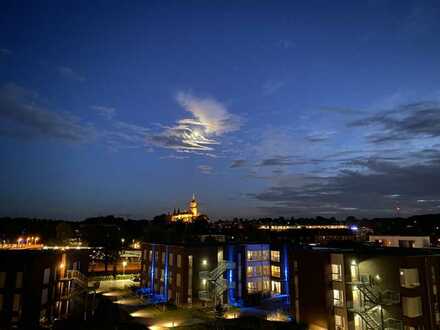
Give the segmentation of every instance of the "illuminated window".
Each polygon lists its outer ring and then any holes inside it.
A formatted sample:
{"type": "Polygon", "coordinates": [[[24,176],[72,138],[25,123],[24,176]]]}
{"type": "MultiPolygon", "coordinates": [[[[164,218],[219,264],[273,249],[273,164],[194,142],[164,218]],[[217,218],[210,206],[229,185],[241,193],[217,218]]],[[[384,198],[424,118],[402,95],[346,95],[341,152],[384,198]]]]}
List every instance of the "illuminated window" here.
{"type": "Polygon", "coordinates": [[[264,280],[263,283],[263,291],[266,292],[270,291],[271,289],[270,285],[270,281],[268,280],[264,280]]]}
{"type": "Polygon", "coordinates": [[[407,288],[412,288],[420,286],[419,276],[417,268],[410,268],[408,269],[400,269],[400,283],[402,287],[407,288]]]}
{"type": "Polygon", "coordinates": [[[254,274],[254,268],[250,266],[248,266],[247,269],[247,277],[252,277],[254,274]]]}
{"type": "Polygon", "coordinates": [[[161,257],[162,261],[162,264],[165,264],[165,259],[166,253],[164,252],[163,251],[161,255],[162,259],[161,257]]]}
{"type": "Polygon", "coordinates": [[[270,276],[270,266],[268,265],[264,265],[263,267],[262,265],[263,272],[263,276],[270,276]]]}
{"type": "Polygon", "coordinates": [[[176,286],[179,287],[181,286],[181,274],[179,273],[177,273],[176,278],[176,286]]]}
{"type": "Polygon", "coordinates": [[[280,276],[280,267],[278,266],[272,265],[271,267],[271,271],[272,277],[276,277],[279,278],[280,276]]]}
{"type": "Polygon", "coordinates": [[[335,329],[338,330],[342,330],[344,329],[343,318],[343,317],[339,315],[335,315],[335,329]]]}
{"type": "Polygon", "coordinates": [[[342,279],[342,269],[340,264],[332,264],[331,266],[332,280],[337,281],[341,281],[342,279]]]}
{"type": "Polygon", "coordinates": [[[248,282],[247,283],[247,287],[248,293],[253,293],[257,291],[257,287],[255,282],[250,281],[248,282]]]}
{"type": "Polygon", "coordinates": [[[343,294],[342,290],[334,289],[333,290],[333,305],[336,306],[343,306],[343,294]]]}
{"type": "Polygon", "coordinates": [[[281,283],[278,281],[272,281],[271,283],[272,289],[271,287],[272,294],[280,294],[281,292],[281,283]]]}
{"type": "Polygon", "coordinates": [[[168,262],[169,266],[173,266],[173,253],[169,253],[168,262]]]}
{"type": "Polygon", "coordinates": [[[181,256],[179,253],[177,256],[177,267],[179,267],[180,269],[181,265],[181,256]]]}
{"type": "Polygon", "coordinates": [[[420,296],[418,297],[402,297],[402,303],[403,315],[410,318],[414,318],[417,317],[422,316],[422,300],[420,296]]]}
{"type": "Polygon", "coordinates": [[[280,251],[277,251],[273,250],[275,251],[271,251],[271,261],[276,262],[280,262],[280,251]]]}

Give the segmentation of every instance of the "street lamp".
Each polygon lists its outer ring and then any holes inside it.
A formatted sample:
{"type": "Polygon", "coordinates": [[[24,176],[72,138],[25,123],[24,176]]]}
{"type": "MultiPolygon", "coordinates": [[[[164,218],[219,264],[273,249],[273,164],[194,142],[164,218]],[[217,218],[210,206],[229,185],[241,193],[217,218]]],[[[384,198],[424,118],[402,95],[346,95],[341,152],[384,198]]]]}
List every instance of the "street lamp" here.
{"type": "Polygon", "coordinates": [[[123,275],[125,275],[125,268],[127,265],[127,261],[124,260],[122,263],[123,269],[123,275]]]}

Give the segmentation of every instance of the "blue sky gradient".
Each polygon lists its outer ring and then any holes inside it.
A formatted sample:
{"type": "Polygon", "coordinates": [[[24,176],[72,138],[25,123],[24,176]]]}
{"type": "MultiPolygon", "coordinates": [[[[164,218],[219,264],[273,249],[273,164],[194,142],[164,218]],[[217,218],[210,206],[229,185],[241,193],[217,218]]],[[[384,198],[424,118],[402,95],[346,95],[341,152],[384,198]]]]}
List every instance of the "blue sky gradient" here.
{"type": "Polygon", "coordinates": [[[132,1],[125,3],[107,1],[63,3],[52,1],[24,2],[3,0],[0,6],[0,153],[2,157],[0,179],[0,215],[79,219],[89,216],[113,214],[137,218],[147,218],[185,205],[193,192],[199,197],[202,210],[213,218],[268,216],[393,216],[398,206],[402,215],[440,212],[440,48],[440,4],[436,1],[406,1],[306,1],[132,1]]]}

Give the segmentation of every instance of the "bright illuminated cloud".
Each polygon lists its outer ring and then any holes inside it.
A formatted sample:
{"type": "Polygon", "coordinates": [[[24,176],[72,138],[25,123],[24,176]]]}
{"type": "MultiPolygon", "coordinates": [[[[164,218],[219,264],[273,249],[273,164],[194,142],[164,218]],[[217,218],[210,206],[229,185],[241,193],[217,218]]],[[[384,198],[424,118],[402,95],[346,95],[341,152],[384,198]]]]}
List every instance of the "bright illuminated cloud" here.
{"type": "Polygon", "coordinates": [[[230,113],[224,105],[215,99],[209,98],[199,98],[187,93],[180,92],[177,96],[177,101],[184,109],[192,115],[190,118],[185,118],[178,120],[174,126],[164,128],[162,132],[147,137],[147,142],[156,146],[175,150],[181,152],[203,152],[212,151],[214,145],[220,144],[217,138],[227,133],[233,132],[239,129],[241,125],[241,121],[239,117],[230,113]]]}

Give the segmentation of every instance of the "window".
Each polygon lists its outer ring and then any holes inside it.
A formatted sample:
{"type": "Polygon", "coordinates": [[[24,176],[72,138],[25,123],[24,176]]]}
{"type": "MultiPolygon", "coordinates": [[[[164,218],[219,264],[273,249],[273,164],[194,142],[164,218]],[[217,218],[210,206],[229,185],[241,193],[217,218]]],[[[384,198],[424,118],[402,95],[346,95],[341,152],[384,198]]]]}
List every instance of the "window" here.
{"type": "Polygon", "coordinates": [[[169,253],[168,262],[169,266],[173,266],[173,253],[169,253]]]}
{"type": "Polygon", "coordinates": [[[163,264],[165,264],[165,260],[166,252],[162,252],[161,256],[162,258],[161,257],[162,263],[163,264]]]}
{"type": "Polygon", "coordinates": [[[422,302],[421,297],[402,297],[402,303],[403,315],[412,318],[417,317],[422,315],[422,302]]]}
{"type": "Polygon", "coordinates": [[[149,260],[151,263],[152,259],[152,250],[149,250],[149,260]]]}
{"type": "Polygon", "coordinates": [[[331,267],[332,280],[337,281],[341,281],[342,279],[342,266],[339,264],[332,264],[331,267]]]}
{"type": "Polygon", "coordinates": [[[402,287],[408,288],[412,288],[420,286],[418,270],[417,268],[408,268],[406,269],[400,269],[400,283],[402,287]]]}
{"type": "Polygon", "coordinates": [[[176,278],[176,283],[177,287],[180,287],[181,285],[181,274],[179,273],[177,273],[176,278]]]}
{"type": "Polygon", "coordinates": [[[336,306],[343,306],[343,294],[342,290],[334,289],[333,290],[333,305],[336,306]]]}
{"type": "Polygon", "coordinates": [[[264,265],[263,267],[262,265],[263,275],[264,276],[270,276],[270,266],[268,265],[264,265]]]}
{"type": "Polygon", "coordinates": [[[181,265],[181,256],[179,253],[177,256],[177,267],[179,267],[180,269],[181,265]]]}
{"type": "Polygon", "coordinates": [[[254,268],[251,266],[247,266],[247,271],[246,273],[247,277],[251,277],[254,276],[254,268]]]}
{"type": "Polygon", "coordinates": [[[16,275],[16,288],[22,288],[23,284],[23,272],[17,272],[16,275]]]}
{"type": "Polygon", "coordinates": [[[279,278],[280,276],[280,268],[281,267],[277,266],[272,265],[271,268],[272,277],[276,277],[279,278]]]}
{"type": "Polygon", "coordinates": [[[271,251],[271,261],[276,262],[280,262],[280,251],[273,250],[275,251],[271,251]]]}
{"type": "Polygon", "coordinates": [[[278,281],[272,281],[271,283],[272,287],[271,290],[273,294],[280,294],[281,292],[281,283],[278,281]]]}
{"type": "Polygon", "coordinates": [[[255,282],[250,281],[246,283],[248,284],[247,285],[248,293],[252,293],[257,291],[257,286],[255,282]]]}
{"type": "Polygon", "coordinates": [[[343,317],[339,315],[335,315],[335,329],[338,330],[342,330],[344,329],[343,322],[343,317]]]}
{"type": "Polygon", "coordinates": [[[5,287],[6,277],[6,272],[0,272],[0,288],[4,288],[5,287]]]}
{"type": "Polygon", "coordinates": [[[19,294],[14,294],[13,297],[13,304],[12,309],[14,312],[18,312],[20,309],[20,305],[21,295],[19,294]]]}
{"type": "Polygon", "coordinates": [[[171,286],[173,279],[173,274],[174,273],[170,272],[168,274],[168,282],[171,286]]]}
{"type": "Polygon", "coordinates": [[[50,272],[50,268],[46,268],[44,269],[43,280],[43,285],[47,285],[49,282],[50,272]]]}
{"type": "Polygon", "coordinates": [[[266,292],[270,291],[271,287],[270,286],[270,281],[268,280],[263,280],[263,291],[266,292]]]}
{"type": "Polygon", "coordinates": [[[47,303],[48,299],[48,289],[46,288],[42,290],[41,303],[41,305],[43,305],[47,303]]]}

